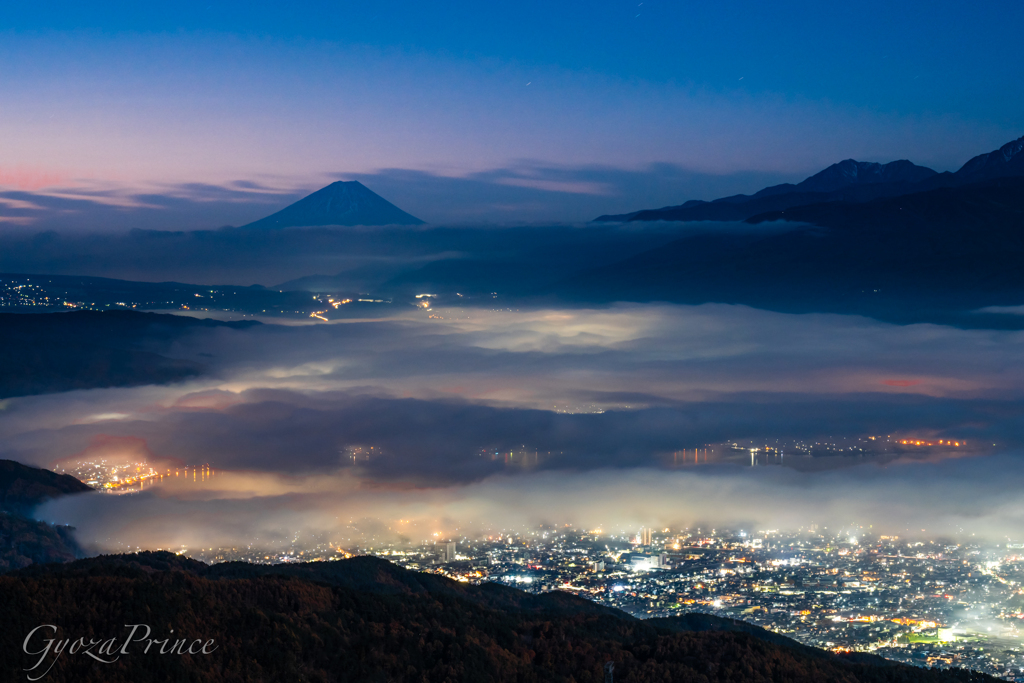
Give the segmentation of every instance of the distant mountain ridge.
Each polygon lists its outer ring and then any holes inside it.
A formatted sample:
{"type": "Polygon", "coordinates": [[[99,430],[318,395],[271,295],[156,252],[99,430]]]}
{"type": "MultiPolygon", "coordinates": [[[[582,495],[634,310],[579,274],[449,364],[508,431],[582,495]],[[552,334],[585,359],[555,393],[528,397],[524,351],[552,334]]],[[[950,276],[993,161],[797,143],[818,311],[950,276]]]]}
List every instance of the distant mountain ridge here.
{"type": "Polygon", "coordinates": [[[315,192],[271,215],[241,227],[248,229],[271,229],[335,225],[344,226],[364,225],[368,226],[385,225],[421,225],[423,221],[405,212],[356,181],[337,181],[315,192]]]}
{"type": "Polygon", "coordinates": [[[799,183],[796,187],[807,191],[832,192],[851,185],[906,182],[919,182],[936,175],[936,171],[926,167],[918,166],[907,160],[899,160],[885,164],[866,162],[859,162],[852,159],[847,159],[831,166],[799,183]]]}
{"type": "Polygon", "coordinates": [[[735,202],[776,195],[801,193],[830,193],[854,186],[875,185],[885,183],[917,183],[940,174],[930,168],[918,166],[907,160],[899,160],[884,164],[847,159],[832,165],[797,184],[783,184],[766,188],[750,196],[742,195],[720,199],[712,202],[735,202]]]}
{"type": "Polygon", "coordinates": [[[986,312],[988,306],[1019,306],[1024,297],[1024,174],[860,202],[838,201],[811,204],[758,214],[745,220],[750,230],[702,229],[660,247],[615,263],[572,275],[554,289],[562,296],[584,301],[663,301],[694,304],[712,302],[740,304],[788,313],[827,312],[864,315],[899,324],[929,322],[967,327],[992,326],[1002,329],[1022,329],[1024,316],[986,312]]]}
{"type": "Polygon", "coordinates": [[[1024,135],[992,152],[975,156],[954,173],[939,173],[906,160],[901,160],[883,164],[848,159],[832,165],[797,184],[784,184],[765,188],[752,195],[736,195],[710,201],[692,200],[679,205],[615,215],[602,215],[594,221],[626,222],[663,220],[678,221],[741,221],[764,213],[829,202],[846,202],[861,203],[883,198],[907,195],[945,187],[958,187],[999,178],[1024,175],[1024,135]]]}
{"type": "Polygon", "coordinates": [[[1004,145],[999,149],[989,153],[976,156],[967,162],[956,174],[969,181],[984,180],[992,178],[1024,174],[1024,148],[1024,136],[1004,145]]]}

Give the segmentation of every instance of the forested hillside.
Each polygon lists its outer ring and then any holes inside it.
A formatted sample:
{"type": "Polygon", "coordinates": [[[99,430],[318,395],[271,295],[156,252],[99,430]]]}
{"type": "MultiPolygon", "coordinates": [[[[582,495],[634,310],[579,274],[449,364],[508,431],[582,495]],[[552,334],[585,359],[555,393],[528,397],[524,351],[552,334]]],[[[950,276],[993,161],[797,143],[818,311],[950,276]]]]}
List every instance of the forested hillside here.
{"type": "Polygon", "coordinates": [[[25,677],[24,670],[43,660],[36,673],[53,664],[44,680],[56,682],[240,681],[576,682],[604,681],[604,664],[614,661],[616,682],[846,682],[984,681],[993,679],[970,672],[926,670],[878,661],[852,662],[752,628],[711,617],[645,622],[569,595],[530,596],[506,587],[476,587],[406,571],[377,558],[362,557],[340,562],[284,567],[233,565],[218,569],[164,552],[84,560],[64,565],[38,565],[0,577],[0,617],[3,621],[0,667],[7,681],[25,677]],[[80,652],[46,653],[45,638],[106,641],[113,638],[111,663],[102,663],[80,652]],[[179,638],[188,645],[213,643],[208,654],[159,654],[159,646],[173,647],[179,638]],[[127,646],[128,624],[146,624],[156,642],[147,655],[141,629],[127,646]],[[30,642],[31,657],[21,650],[27,634],[41,624],[54,624],[60,631],[39,633],[30,642]]]}

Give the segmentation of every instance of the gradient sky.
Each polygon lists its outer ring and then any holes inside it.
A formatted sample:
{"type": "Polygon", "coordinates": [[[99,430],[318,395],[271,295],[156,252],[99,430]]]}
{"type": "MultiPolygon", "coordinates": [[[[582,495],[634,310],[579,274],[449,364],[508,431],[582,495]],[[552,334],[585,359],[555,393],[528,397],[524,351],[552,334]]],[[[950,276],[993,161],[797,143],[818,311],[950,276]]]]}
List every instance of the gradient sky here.
{"type": "Polygon", "coordinates": [[[389,2],[20,3],[6,10],[0,45],[0,214],[0,225],[74,229],[208,227],[250,221],[335,178],[358,178],[403,208],[428,221],[584,220],[600,214],[758,189],[766,183],[796,180],[844,157],[883,162],[902,157],[944,171],[1023,134],[1024,94],[1017,86],[1024,50],[1019,34],[1024,8],[1020,2],[688,3],[664,1],[421,3],[389,2]],[[190,208],[171,207],[159,197],[180,200],[190,208]],[[225,196],[212,200],[209,187],[225,189],[225,196]]]}

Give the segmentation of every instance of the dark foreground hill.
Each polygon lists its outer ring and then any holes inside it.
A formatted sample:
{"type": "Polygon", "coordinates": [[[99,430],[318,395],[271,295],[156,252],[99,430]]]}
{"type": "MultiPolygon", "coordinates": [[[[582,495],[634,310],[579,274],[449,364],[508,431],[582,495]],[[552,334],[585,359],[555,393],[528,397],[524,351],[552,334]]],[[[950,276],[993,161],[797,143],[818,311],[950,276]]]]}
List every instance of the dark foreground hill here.
{"type": "Polygon", "coordinates": [[[212,567],[165,552],[89,559],[65,565],[35,566],[0,577],[0,670],[9,681],[49,669],[44,680],[57,682],[248,681],[571,682],[603,682],[605,663],[614,662],[615,682],[661,681],[811,682],[990,681],[985,675],[960,670],[941,671],[912,668],[869,657],[854,661],[808,647],[748,625],[701,615],[645,622],[572,596],[559,593],[535,596],[497,585],[469,586],[434,576],[412,573],[377,558],[361,557],[339,562],[286,566],[217,565],[212,567]],[[91,649],[103,662],[69,646],[59,655],[46,650],[46,639],[78,641],[99,641],[91,649]],[[42,624],[53,625],[36,632],[23,652],[27,635],[42,624]],[[139,624],[127,646],[128,625],[139,624]]]}

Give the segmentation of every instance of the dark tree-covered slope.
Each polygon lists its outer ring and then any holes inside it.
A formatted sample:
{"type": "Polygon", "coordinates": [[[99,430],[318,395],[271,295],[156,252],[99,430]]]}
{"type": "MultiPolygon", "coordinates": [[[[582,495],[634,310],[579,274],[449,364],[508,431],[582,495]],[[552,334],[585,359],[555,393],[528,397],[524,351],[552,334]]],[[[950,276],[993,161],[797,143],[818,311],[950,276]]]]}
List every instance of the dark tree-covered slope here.
{"type": "Polygon", "coordinates": [[[56,473],[48,470],[31,467],[11,460],[0,460],[0,510],[17,514],[27,514],[36,506],[48,499],[70,494],[89,492],[92,488],[70,475],[56,473]]]}
{"type": "Polygon", "coordinates": [[[66,495],[90,492],[92,488],[70,476],[28,466],[9,460],[0,460],[0,571],[22,568],[34,563],[68,562],[82,556],[81,550],[74,539],[70,528],[55,526],[27,518],[34,507],[47,500],[66,495]]]}
{"type": "Polygon", "coordinates": [[[72,534],[72,528],[53,525],[0,511],[0,572],[21,568],[34,564],[57,563],[69,562],[81,556],[82,552],[72,534]]]}
{"type": "Polygon", "coordinates": [[[438,577],[413,574],[375,558],[359,558],[317,566],[265,567],[211,567],[167,553],[144,553],[132,556],[96,558],[63,565],[37,566],[0,576],[0,671],[12,680],[37,661],[21,652],[25,636],[40,623],[59,627],[58,638],[116,639],[119,651],[128,632],[124,624],[147,624],[151,638],[214,641],[217,649],[206,655],[144,654],[144,643],[133,643],[114,663],[102,664],[80,654],[59,656],[45,679],[56,682],[240,681],[551,682],[602,682],[605,662],[615,662],[615,680],[621,683],[660,681],[753,683],[782,681],[813,683],[989,681],[990,677],[960,670],[942,671],[851,661],[774,636],[774,642],[756,629],[748,633],[726,619],[709,629],[709,617],[646,623],[614,610],[598,608],[570,595],[527,596],[511,589],[465,586],[438,577]]]}

